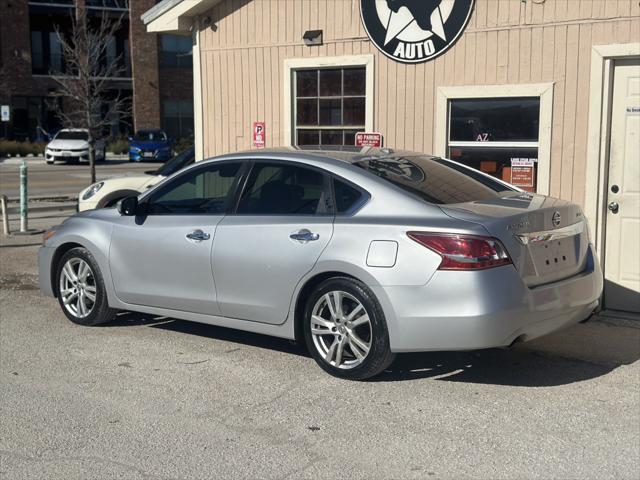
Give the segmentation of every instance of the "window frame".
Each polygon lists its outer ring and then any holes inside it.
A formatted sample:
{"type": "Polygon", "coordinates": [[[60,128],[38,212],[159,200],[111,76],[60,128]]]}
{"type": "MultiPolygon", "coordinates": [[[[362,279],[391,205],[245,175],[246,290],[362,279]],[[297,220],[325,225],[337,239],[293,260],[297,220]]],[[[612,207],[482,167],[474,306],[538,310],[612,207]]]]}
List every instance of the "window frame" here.
{"type": "Polygon", "coordinates": [[[519,147],[538,148],[537,177],[536,193],[545,195],[549,195],[550,183],[550,169],[553,99],[553,83],[542,83],[538,84],[482,85],[447,87],[439,87],[437,93],[437,103],[435,123],[435,155],[448,159],[447,152],[449,146],[472,147],[477,147],[487,143],[486,147],[519,147]],[[538,142],[458,142],[452,145],[449,141],[450,100],[477,99],[489,99],[512,98],[514,97],[539,97],[540,105],[538,142]]]}
{"type": "Polygon", "coordinates": [[[238,192],[240,185],[244,183],[244,177],[248,168],[246,160],[241,159],[224,159],[226,160],[216,161],[200,165],[196,162],[177,175],[166,178],[169,180],[161,182],[158,187],[146,192],[144,196],[140,199],[140,203],[143,207],[145,216],[209,216],[226,215],[230,213],[230,208],[236,201],[238,192]],[[177,182],[181,181],[185,175],[197,175],[202,171],[230,163],[239,163],[240,167],[232,184],[224,207],[221,212],[216,213],[208,212],[192,212],[188,213],[166,212],[157,213],[148,211],[149,205],[152,205],[152,198],[165,193],[177,182]]]}
{"type": "Polygon", "coordinates": [[[335,203],[333,195],[333,184],[330,173],[324,169],[311,165],[295,161],[271,158],[257,158],[245,160],[247,167],[236,193],[233,203],[233,208],[226,214],[241,217],[260,217],[264,218],[271,217],[308,217],[321,218],[334,217],[336,213],[335,203]],[[238,207],[247,187],[249,179],[255,165],[264,163],[289,165],[300,168],[304,168],[315,171],[323,175],[323,188],[328,200],[327,212],[323,213],[316,213],[311,215],[304,213],[259,214],[253,213],[238,213],[238,207]]]}
{"type": "MultiPolygon", "coordinates": [[[[374,55],[370,54],[363,55],[352,55],[332,57],[302,58],[285,59],[284,64],[283,100],[284,116],[284,145],[295,146],[297,142],[295,138],[296,123],[295,114],[295,71],[299,70],[343,68],[365,68],[365,118],[364,131],[373,131],[374,89],[374,55]]],[[[338,127],[336,129],[348,129],[350,128],[338,127]]],[[[351,130],[358,130],[357,125],[351,130]]]]}
{"type": "Polygon", "coordinates": [[[366,205],[371,198],[371,194],[369,192],[353,182],[338,175],[330,174],[331,178],[331,202],[333,206],[333,210],[336,217],[350,217],[354,215],[366,205]],[[335,184],[337,180],[360,192],[361,196],[349,209],[344,212],[338,212],[337,199],[335,184]]]}
{"type": "Polygon", "coordinates": [[[300,130],[305,131],[319,131],[319,145],[323,145],[322,140],[322,131],[340,131],[344,142],[344,136],[346,131],[352,131],[359,132],[366,128],[364,123],[351,125],[345,124],[345,100],[354,99],[360,99],[364,100],[364,119],[366,122],[366,81],[364,94],[360,95],[349,95],[344,92],[345,71],[352,69],[364,70],[366,80],[366,67],[360,66],[342,66],[338,67],[312,68],[299,68],[292,70],[292,106],[293,110],[292,115],[292,144],[298,146],[298,133],[300,130]],[[322,111],[320,104],[322,100],[340,100],[340,123],[337,125],[322,125],[321,117],[322,111]],[[317,115],[317,125],[298,124],[298,100],[315,100],[317,115]],[[330,70],[336,70],[340,72],[340,93],[335,95],[322,95],[321,90],[322,71],[327,71],[330,70]],[[312,72],[316,74],[317,90],[315,95],[309,96],[298,96],[297,75],[301,72],[312,72]]]}

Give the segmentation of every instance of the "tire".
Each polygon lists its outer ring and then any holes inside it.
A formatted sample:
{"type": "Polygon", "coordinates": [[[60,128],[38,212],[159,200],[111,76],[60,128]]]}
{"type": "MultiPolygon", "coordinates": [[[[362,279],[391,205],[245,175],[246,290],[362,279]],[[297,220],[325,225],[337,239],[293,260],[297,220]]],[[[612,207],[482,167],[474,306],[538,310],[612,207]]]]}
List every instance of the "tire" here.
{"type": "Polygon", "coordinates": [[[63,255],[57,266],[56,277],[58,288],[58,299],[60,306],[68,319],[77,324],[87,326],[101,325],[110,321],[114,318],[116,311],[108,306],[104,281],[96,261],[89,251],[82,247],[71,249],[63,255]],[[89,272],[85,271],[88,266],[89,272]],[[62,292],[69,292],[67,295],[62,292]]]}
{"type": "Polygon", "coordinates": [[[313,358],[323,370],[336,377],[352,380],[365,380],[383,372],[393,361],[396,355],[391,352],[386,322],[383,310],[373,292],[361,282],[349,277],[335,277],[322,282],[310,296],[307,301],[304,314],[304,336],[307,347],[313,358]],[[341,315],[337,310],[336,305],[340,305],[341,315]]]}

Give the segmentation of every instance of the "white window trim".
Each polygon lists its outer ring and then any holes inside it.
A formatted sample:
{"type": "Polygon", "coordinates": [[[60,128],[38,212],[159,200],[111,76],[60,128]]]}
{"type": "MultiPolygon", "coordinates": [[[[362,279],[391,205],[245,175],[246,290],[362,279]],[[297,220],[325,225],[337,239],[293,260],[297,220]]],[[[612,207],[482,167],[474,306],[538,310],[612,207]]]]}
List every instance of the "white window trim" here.
{"type": "Polygon", "coordinates": [[[374,107],[374,54],[363,55],[285,59],[284,65],[283,88],[284,86],[283,105],[284,133],[283,145],[290,146],[294,143],[292,142],[293,118],[292,99],[293,85],[293,71],[300,69],[319,68],[342,67],[365,67],[366,75],[365,104],[365,131],[373,131],[374,107]]]}
{"type": "MultiPolygon", "coordinates": [[[[448,109],[449,101],[457,99],[480,98],[540,97],[539,137],[537,142],[531,142],[533,145],[538,147],[537,184],[537,193],[549,195],[551,139],[553,103],[553,83],[543,83],[541,84],[523,84],[443,87],[438,88],[435,124],[435,154],[439,156],[446,156],[448,141],[448,109]]],[[[519,146],[528,142],[491,142],[503,146],[519,146]]],[[[483,142],[468,142],[474,146],[479,146],[483,142]]]]}
{"type": "Polygon", "coordinates": [[[595,234],[592,239],[597,254],[604,259],[602,250],[604,245],[607,189],[606,180],[608,175],[610,122],[610,112],[612,100],[612,84],[614,64],[614,60],[640,56],[640,43],[631,43],[627,44],[593,45],[591,56],[588,131],[588,137],[584,212],[591,225],[592,230],[595,234]]]}
{"type": "Polygon", "coordinates": [[[204,159],[204,141],[203,118],[203,100],[202,87],[201,48],[200,28],[194,28],[191,33],[193,42],[193,60],[192,64],[193,72],[194,130],[194,142],[195,162],[200,161],[204,159]]]}

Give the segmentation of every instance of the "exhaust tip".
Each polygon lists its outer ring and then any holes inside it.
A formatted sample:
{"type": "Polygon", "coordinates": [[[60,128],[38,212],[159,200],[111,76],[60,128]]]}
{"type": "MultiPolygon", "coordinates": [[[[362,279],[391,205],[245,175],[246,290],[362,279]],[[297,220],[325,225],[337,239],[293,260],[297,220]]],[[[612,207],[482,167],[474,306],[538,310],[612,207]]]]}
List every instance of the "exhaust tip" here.
{"type": "Polygon", "coordinates": [[[526,336],[525,334],[521,334],[512,341],[508,348],[511,348],[515,346],[516,344],[524,342],[526,340],[526,336]]]}

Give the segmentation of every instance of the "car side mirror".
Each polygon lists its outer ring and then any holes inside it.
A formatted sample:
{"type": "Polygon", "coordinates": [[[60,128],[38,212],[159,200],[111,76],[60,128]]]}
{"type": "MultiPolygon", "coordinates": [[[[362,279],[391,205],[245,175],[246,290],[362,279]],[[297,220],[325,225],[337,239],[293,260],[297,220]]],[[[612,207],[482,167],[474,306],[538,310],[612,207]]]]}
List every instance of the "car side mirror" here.
{"type": "Polygon", "coordinates": [[[125,198],[120,202],[119,209],[120,214],[124,216],[134,216],[138,213],[139,205],[137,196],[130,196],[125,198]]]}

